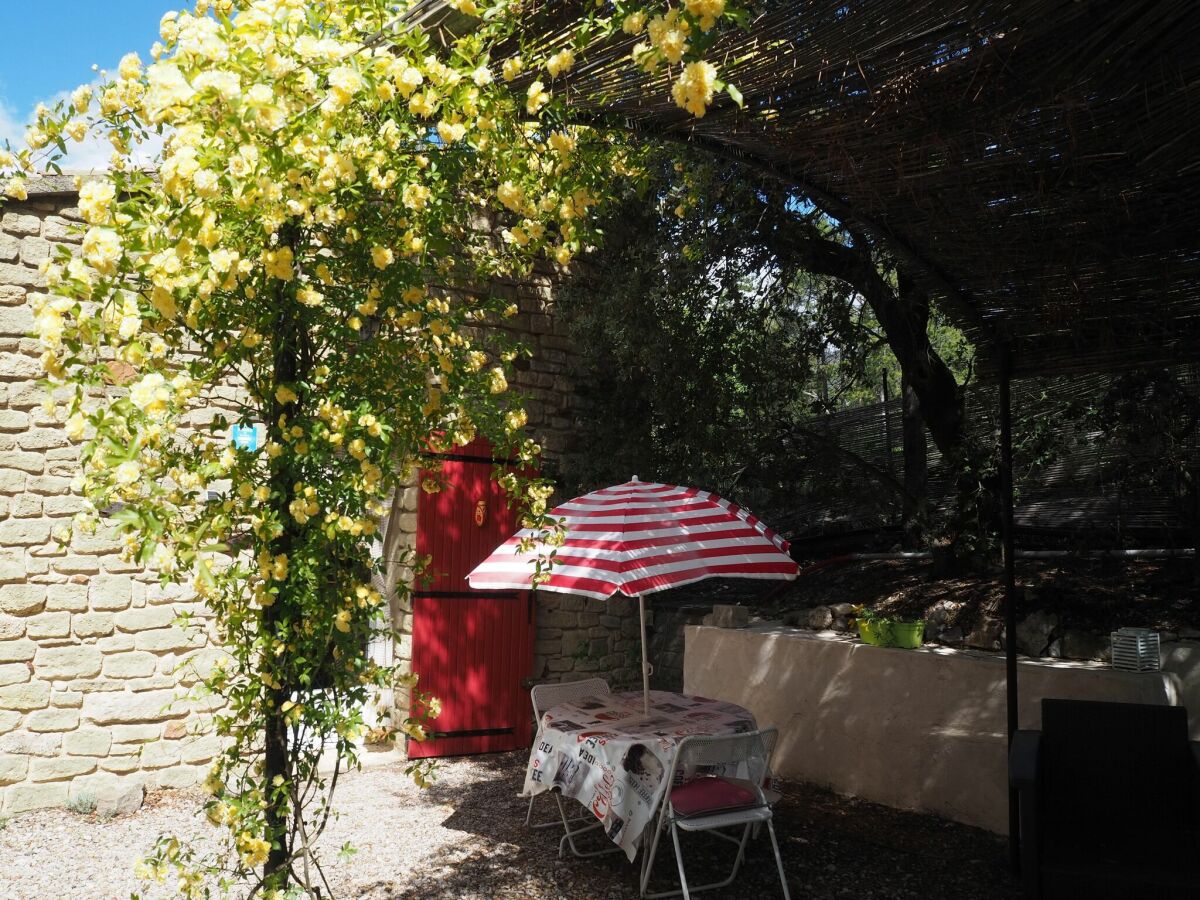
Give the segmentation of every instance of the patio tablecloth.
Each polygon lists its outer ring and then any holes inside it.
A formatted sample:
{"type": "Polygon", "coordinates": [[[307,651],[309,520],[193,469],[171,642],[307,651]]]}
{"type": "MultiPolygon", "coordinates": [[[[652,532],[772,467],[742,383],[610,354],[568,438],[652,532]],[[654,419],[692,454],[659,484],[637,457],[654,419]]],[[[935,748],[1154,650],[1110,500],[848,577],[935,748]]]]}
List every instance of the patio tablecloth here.
{"type": "Polygon", "coordinates": [[[650,691],[651,713],[646,717],[643,708],[643,695],[640,691],[587,698],[551,708],[543,715],[528,765],[523,794],[529,797],[555,788],[586,806],[603,824],[606,835],[634,860],[641,834],[654,815],[666,789],[665,781],[679,742],[687,735],[739,733],[756,730],[753,714],[736,704],[662,691],[650,691]]]}

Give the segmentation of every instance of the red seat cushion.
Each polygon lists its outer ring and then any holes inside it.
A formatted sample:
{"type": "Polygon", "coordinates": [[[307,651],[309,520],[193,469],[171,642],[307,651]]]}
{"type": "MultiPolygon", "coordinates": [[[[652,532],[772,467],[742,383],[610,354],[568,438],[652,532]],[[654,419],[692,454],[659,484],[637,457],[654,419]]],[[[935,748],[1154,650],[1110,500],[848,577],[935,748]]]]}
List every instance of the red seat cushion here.
{"type": "Polygon", "coordinates": [[[670,801],[676,813],[683,818],[713,814],[757,805],[758,799],[754,792],[743,786],[732,783],[720,777],[705,776],[689,781],[671,791],[670,801]]]}

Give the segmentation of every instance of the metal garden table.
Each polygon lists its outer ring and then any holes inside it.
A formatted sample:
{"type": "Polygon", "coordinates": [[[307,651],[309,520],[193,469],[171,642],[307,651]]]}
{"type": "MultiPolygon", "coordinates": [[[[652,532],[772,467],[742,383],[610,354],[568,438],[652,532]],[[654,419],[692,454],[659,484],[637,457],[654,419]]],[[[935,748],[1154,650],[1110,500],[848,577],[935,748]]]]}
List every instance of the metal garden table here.
{"type": "Polygon", "coordinates": [[[601,824],[607,837],[622,849],[631,861],[635,858],[643,829],[650,823],[666,791],[665,776],[670,770],[677,745],[685,736],[751,732],[757,728],[753,715],[747,709],[732,703],[662,691],[650,691],[650,715],[644,712],[642,691],[586,698],[551,708],[542,717],[527,768],[523,796],[533,796],[556,788],[583,804],[601,824]]]}

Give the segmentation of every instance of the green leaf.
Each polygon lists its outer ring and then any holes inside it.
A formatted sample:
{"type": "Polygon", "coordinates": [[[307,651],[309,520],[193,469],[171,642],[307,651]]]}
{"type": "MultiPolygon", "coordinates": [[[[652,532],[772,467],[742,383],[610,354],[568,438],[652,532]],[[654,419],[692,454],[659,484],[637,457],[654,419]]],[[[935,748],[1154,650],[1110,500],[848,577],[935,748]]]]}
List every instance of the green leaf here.
{"type": "Polygon", "coordinates": [[[142,516],[136,509],[126,506],[114,512],[110,518],[119,524],[131,527],[140,528],[142,524],[142,516]]]}
{"type": "Polygon", "coordinates": [[[215,586],[215,580],[207,561],[201,558],[197,561],[196,576],[201,583],[210,588],[215,586]]]}
{"type": "Polygon", "coordinates": [[[725,89],[726,92],[733,101],[737,104],[739,108],[744,108],[744,99],[742,94],[738,88],[732,84],[726,84],[725,89]]]}
{"type": "Polygon", "coordinates": [[[137,557],[138,562],[142,565],[146,565],[152,557],[158,545],[158,541],[149,540],[143,541],[137,557]]]}

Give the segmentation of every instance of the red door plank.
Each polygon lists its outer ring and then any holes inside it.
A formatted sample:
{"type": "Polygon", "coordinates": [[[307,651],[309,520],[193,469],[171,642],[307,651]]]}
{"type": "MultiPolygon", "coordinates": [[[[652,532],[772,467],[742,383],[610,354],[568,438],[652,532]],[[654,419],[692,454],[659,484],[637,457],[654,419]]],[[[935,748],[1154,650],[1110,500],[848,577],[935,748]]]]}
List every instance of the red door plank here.
{"type": "Polygon", "coordinates": [[[534,634],[529,593],[472,591],[466,583],[466,574],[516,529],[515,511],[507,509],[505,492],[492,478],[491,448],[479,440],[442,460],[443,490],[435,494],[421,493],[418,511],[417,554],[431,556],[428,577],[415,584],[412,663],[421,690],[442,700],[442,715],[432,723],[433,738],[423,742],[409,742],[408,755],[417,758],[510,750],[530,745],[531,733],[527,691],[521,682],[531,674],[534,634]],[[478,502],[484,503],[483,522],[475,520],[478,502]]]}

